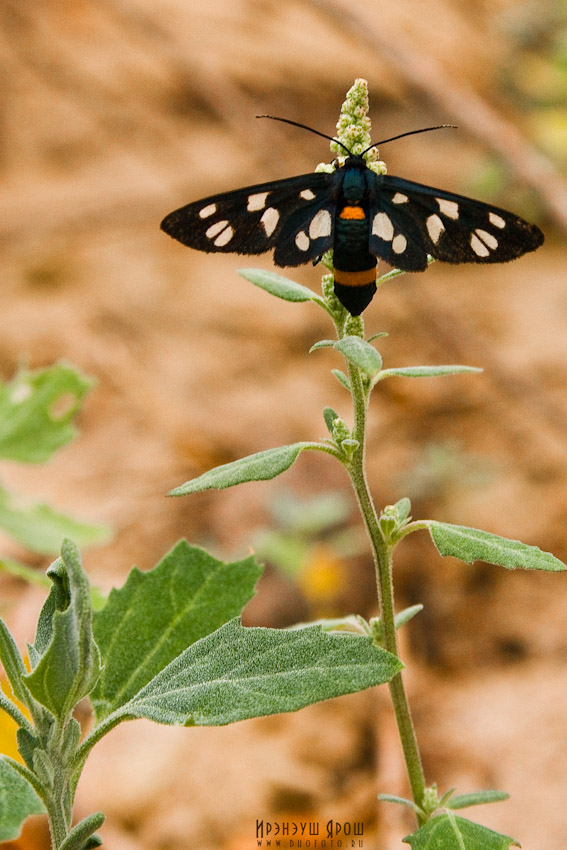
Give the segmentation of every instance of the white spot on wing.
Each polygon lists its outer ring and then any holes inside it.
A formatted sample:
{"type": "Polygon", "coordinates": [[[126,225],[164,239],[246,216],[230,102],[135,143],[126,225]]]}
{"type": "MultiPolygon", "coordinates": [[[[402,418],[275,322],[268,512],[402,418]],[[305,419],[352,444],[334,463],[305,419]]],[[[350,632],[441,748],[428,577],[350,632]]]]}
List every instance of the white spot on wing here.
{"type": "Polygon", "coordinates": [[[427,230],[433,243],[437,245],[442,234],[445,230],[444,224],[439,216],[434,214],[427,217],[426,224],[427,230]]]}
{"type": "Polygon", "coordinates": [[[273,207],[268,207],[264,212],[260,220],[268,237],[271,236],[275,229],[279,220],[279,211],[273,207]]]}
{"type": "Polygon", "coordinates": [[[199,212],[199,217],[203,219],[208,217],[216,212],[217,208],[216,204],[212,203],[202,208],[199,212]]]}
{"type": "Polygon", "coordinates": [[[479,257],[484,257],[488,256],[490,252],[486,245],[473,233],[471,236],[470,243],[473,250],[479,257]]]}
{"type": "Polygon", "coordinates": [[[408,202],[408,198],[405,194],[398,192],[392,197],[392,202],[398,204],[404,203],[408,202]]]}
{"type": "Polygon", "coordinates": [[[500,228],[504,228],[506,226],[506,222],[502,217],[491,211],[489,214],[489,221],[495,226],[500,228]]]}
{"type": "Polygon", "coordinates": [[[475,230],[476,235],[486,244],[488,248],[493,250],[498,247],[498,241],[495,236],[488,232],[479,228],[475,230]]]}
{"type": "Polygon", "coordinates": [[[311,221],[309,228],[309,236],[314,239],[330,235],[332,226],[332,220],[331,215],[327,210],[323,209],[318,211],[311,221]]]}
{"type": "Polygon", "coordinates": [[[459,207],[457,202],[444,199],[436,198],[440,210],[443,214],[452,219],[458,219],[459,215],[459,207]]]}
{"type": "Polygon", "coordinates": [[[259,211],[265,207],[266,200],[268,192],[259,193],[253,194],[248,197],[247,210],[250,212],[259,211]]]}
{"type": "Polygon", "coordinates": [[[315,198],[315,194],[309,189],[305,189],[307,190],[302,190],[299,195],[302,199],[307,200],[312,200],[315,198]]]}
{"type": "Polygon", "coordinates": [[[388,215],[384,212],[380,212],[375,215],[373,220],[372,233],[385,241],[391,241],[394,234],[394,227],[388,215]]]}
{"type": "Polygon", "coordinates": [[[222,231],[214,241],[214,246],[221,247],[227,244],[232,238],[234,234],[233,228],[229,225],[222,231]]]}
{"type": "Polygon", "coordinates": [[[210,239],[214,239],[228,224],[228,220],[223,220],[213,224],[208,228],[206,232],[206,236],[210,239]]]}
{"type": "Polygon", "coordinates": [[[392,245],[393,251],[398,254],[400,254],[404,252],[407,246],[407,241],[406,237],[402,234],[397,234],[393,240],[392,245]]]}
{"type": "Polygon", "coordinates": [[[295,243],[298,248],[302,251],[306,251],[309,247],[310,241],[307,235],[304,231],[300,231],[295,238],[295,243]]]}

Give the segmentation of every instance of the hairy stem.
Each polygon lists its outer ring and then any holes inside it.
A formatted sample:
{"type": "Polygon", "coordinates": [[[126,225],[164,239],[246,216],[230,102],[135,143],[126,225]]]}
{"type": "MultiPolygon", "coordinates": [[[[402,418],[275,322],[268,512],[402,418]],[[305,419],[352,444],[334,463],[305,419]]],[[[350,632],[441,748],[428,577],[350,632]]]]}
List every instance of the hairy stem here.
{"type": "MultiPolygon", "coordinates": [[[[379,607],[384,639],[384,648],[398,658],[397,639],[394,618],[394,593],[392,575],[392,550],[382,534],[366,478],[365,465],[365,441],[367,402],[360,370],[351,363],[349,367],[354,409],[354,420],[353,437],[360,443],[353,455],[349,470],[359,506],[370,540],[375,564],[379,607]]],[[[401,672],[390,681],[390,690],[414,802],[417,806],[422,807],[425,788],[425,778],[401,672]]],[[[419,825],[423,820],[418,816],[419,825]]]]}

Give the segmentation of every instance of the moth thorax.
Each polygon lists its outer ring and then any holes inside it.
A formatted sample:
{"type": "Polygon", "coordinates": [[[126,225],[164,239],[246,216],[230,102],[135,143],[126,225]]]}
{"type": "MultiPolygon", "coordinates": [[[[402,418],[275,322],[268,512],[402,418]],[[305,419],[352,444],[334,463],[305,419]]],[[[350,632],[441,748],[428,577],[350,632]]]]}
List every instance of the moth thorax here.
{"type": "Polygon", "coordinates": [[[363,197],[365,190],[365,181],[363,172],[357,169],[349,168],[345,174],[342,183],[342,192],[345,200],[352,204],[360,202],[363,197]]]}

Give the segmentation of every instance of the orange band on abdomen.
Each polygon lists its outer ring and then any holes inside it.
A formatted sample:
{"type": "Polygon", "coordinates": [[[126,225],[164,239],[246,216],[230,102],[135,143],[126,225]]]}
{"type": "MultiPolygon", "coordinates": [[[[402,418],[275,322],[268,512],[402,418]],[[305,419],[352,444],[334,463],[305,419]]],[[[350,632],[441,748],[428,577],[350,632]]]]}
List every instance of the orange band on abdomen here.
{"type": "Polygon", "coordinates": [[[366,217],[363,209],[359,206],[344,206],[339,215],[340,219],[351,220],[364,220],[366,217]]]}
{"type": "Polygon", "coordinates": [[[375,283],[376,279],[376,269],[374,268],[361,271],[352,272],[340,270],[336,268],[334,270],[334,280],[341,285],[351,287],[360,287],[375,283]]]}

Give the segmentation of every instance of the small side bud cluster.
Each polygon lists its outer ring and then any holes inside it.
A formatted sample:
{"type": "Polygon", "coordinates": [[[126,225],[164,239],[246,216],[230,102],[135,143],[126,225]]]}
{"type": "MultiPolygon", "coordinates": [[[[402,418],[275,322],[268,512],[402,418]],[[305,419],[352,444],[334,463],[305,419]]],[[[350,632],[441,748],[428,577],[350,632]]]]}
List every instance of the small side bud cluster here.
{"type": "Polygon", "coordinates": [[[411,504],[409,499],[403,498],[393,505],[386,506],[381,514],[379,522],[383,534],[386,540],[393,542],[395,541],[399,532],[410,522],[411,518],[409,512],[411,508],[411,504]]]}
{"type": "Polygon", "coordinates": [[[354,453],[359,446],[358,440],[353,439],[349,428],[343,419],[338,417],[333,421],[332,430],[332,439],[345,455],[346,459],[350,461],[354,453]]]}
{"type": "Polygon", "coordinates": [[[344,420],[338,417],[334,420],[333,425],[332,436],[337,445],[341,445],[344,440],[351,438],[351,432],[344,420]]]}
{"type": "Polygon", "coordinates": [[[430,814],[436,811],[439,806],[439,798],[437,784],[433,784],[432,786],[425,788],[422,804],[422,809],[426,814],[430,814]]]}
{"type": "Polygon", "coordinates": [[[374,644],[378,646],[382,646],[384,637],[382,622],[380,617],[370,618],[369,624],[370,630],[370,635],[372,638],[374,644]]]}

